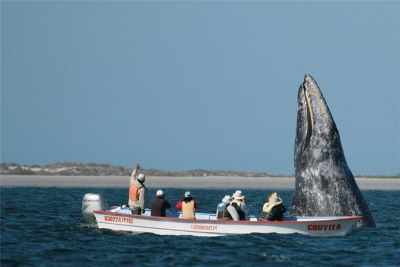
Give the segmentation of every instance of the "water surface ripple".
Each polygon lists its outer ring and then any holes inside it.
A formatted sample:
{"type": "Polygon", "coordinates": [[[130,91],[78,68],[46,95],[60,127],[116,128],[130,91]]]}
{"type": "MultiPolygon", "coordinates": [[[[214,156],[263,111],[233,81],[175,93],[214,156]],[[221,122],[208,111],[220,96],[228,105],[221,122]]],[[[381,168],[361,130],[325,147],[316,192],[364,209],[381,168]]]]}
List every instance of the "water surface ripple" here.
{"type": "MultiPolygon", "coordinates": [[[[219,237],[159,236],[151,234],[137,234],[101,230],[84,224],[81,217],[81,200],[85,192],[97,192],[105,194],[110,205],[125,204],[128,190],[116,188],[109,189],[61,188],[1,188],[1,266],[183,266],[240,266],[252,264],[259,266],[320,266],[324,265],[343,266],[400,266],[400,211],[399,191],[367,191],[363,192],[377,223],[377,228],[357,229],[345,237],[318,238],[300,235],[258,234],[219,237]]],[[[224,194],[232,194],[233,190],[192,190],[193,195],[199,203],[201,212],[212,212],[224,194]]],[[[243,190],[247,198],[252,214],[258,214],[268,192],[264,190],[243,190]]],[[[174,189],[165,189],[167,198],[173,205],[185,191],[174,189]]],[[[286,205],[290,203],[294,191],[280,191],[286,205]]],[[[150,189],[147,195],[147,204],[156,191],[150,189]]]]}

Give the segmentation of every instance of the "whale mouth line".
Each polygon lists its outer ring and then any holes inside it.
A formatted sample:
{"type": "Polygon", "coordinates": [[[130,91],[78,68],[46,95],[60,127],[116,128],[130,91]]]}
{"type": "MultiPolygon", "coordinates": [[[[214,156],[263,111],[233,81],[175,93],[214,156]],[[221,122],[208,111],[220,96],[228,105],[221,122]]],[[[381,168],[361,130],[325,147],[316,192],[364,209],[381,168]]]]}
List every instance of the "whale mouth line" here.
{"type": "Polygon", "coordinates": [[[305,146],[309,146],[308,145],[310,141],[313,129],[313,117],[311,103],[309,95],[305,85],[303,83],[303,92],[305,99],[306,108],[307,118],[307,130],[305,142],[305,146]]]}

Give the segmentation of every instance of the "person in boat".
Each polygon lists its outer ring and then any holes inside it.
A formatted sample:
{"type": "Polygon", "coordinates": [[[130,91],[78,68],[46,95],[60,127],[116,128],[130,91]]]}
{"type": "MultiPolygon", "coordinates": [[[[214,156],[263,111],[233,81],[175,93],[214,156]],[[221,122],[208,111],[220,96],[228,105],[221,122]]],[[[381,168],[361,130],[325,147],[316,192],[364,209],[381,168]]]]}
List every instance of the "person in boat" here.
{"type": "Polygon", "coordinates": [[[241,190],[236,190],[232,197],[233,199],[231,202],[229,207],[227,208],[232,217],[234,221],[241,220],[245,220],[246,218],[246,213],[248,212],[248,208],[245,202],[245,196],[243,195],[241,190]],[[235,213],[236,210],[237,216],[235,213]]]}
{"type": "Polygon", "coordinates": [[[232,220],[232,216],[231,215],[227,209],[229,206],[232,200],[232,198],[228,195],[226,195],[217,206],[217,210],[216,215],[217,220],[232,220]]]}
{"type": "Polygon", "coordinates": [[[189,191],[188,191],[184,193],[184,198],[176,203],[176,207],[177,209],[182,211],[182,218],[187,219],[195,219],[195,212],[198,208],[197,201],[196,203],[189,191]]]}
{"type": "Polygon", "coordinates": [[[166,216],[166,209],[168,209],[171,207],[168,201],[164,198],[164,194],[163,190],[159,190],[156,193],[156,195],[153,199],[151,203],[151,216],[155,216],[164,217],[166,216]]]}
{"type": "Polygon", "coordinates": [[[130,180],[129,193],[129,197],[128,204],[132,212],[132,214],[136,214],[139,215],[144,214],[145,210],[144,208],[146,188],[144,184],[145,180],[145,176],[143,173],[139,173],[140,165],[138,162],[135,166],[134,170],[132,172],[130,180]]]}
{"type": "Polygon", "coordinates": [[[260,216],[260,220],[277,221],[281,221],[286,210],[284,206],[280,197],[277,192],[272,192],[269,196],[266,203],[263,205],[263,209],[261,214],[260,216]]]}

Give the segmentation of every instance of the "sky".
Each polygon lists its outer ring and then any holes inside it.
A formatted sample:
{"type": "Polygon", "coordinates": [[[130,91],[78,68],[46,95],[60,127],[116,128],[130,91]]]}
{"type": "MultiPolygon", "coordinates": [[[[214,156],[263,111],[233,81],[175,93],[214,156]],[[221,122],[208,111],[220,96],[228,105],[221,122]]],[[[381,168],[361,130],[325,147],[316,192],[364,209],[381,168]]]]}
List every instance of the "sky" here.
{"type": "Polygon", "coordinates": [[[400,172],[400,2],[315,2],[311,1],[279,2],[247,1],[70,1],[1,1],[1,162],[13,162],[21,164],[45,164],[65,161],[107,163],[129,167],[140,161],[143,167],[170,170],[204,169],[264,172],[272,174],[294,174],[294,146],[297,110],[297,91],[306,73],[312,74],[320,86],[337,125],[348,164],[354,174],[392,175],[400,172]]]}

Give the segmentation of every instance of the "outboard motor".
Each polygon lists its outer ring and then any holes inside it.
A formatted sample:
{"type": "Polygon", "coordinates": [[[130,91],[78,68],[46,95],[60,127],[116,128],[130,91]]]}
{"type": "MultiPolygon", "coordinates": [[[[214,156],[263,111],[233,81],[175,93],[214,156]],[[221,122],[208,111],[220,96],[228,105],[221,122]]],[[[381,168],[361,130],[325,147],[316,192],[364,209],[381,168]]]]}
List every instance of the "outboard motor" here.
{"type": "Polygon", "coordinates": [[[96,220],[93,212],[97,210],[107,210],[108,206],[106,198],[101,194],[97,193],[86,193],[83,198],[82,203],[82,215],[86,223],[91,224],[96,224],[96,220]]]}

